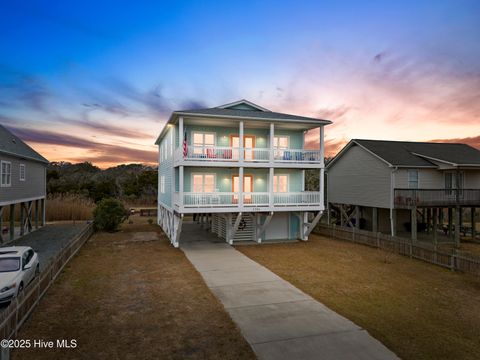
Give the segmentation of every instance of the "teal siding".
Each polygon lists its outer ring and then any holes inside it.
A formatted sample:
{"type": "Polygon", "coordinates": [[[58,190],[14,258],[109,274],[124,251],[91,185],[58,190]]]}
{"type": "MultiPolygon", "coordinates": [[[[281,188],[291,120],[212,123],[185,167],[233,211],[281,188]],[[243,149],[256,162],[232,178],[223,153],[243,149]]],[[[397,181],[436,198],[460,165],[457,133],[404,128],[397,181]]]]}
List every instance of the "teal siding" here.
{"type": "MultiPolygon", "coordinates": [[[[239,135],[239,126],[233,127],[196,126],[188,125],[185,128],[187,132],[187,139],[189,144],[193,145],[193,132],[207,132],[216,134],[216,146],[231,146],[230,135],[239,135]]],[[[254,129],[244,128],[244,135],[246,136],[250,135],[255,137],[255,148],[269,148],[269,129],[254,129]]],[[[303,131],[283,130],[275,130],[275,135],[282,135],[289,136],[290,148],[295,149],[303,149],[304,137],[303,131]]]]}
{"type": "Polygon", "coordinates": [[[290,213],[290,230],[289,239],[298,239],[299,237],[299,229],[300,225],[299,218],[292,213],[290,213]]]}
{"type": "Polygon", "coordinates": [[[275,175],[287,175],[289,176],[288,180],[289,184],[289,192],[298,192],[302,191],[302,170],[300,169],[275,169],[274,172],[275,175]]]}
{"type": "Polygon", "coordinates": [[[276,137],[277,136],[281,135],[288,136],[289,138],[289,148],[294,149],[303,149],[304,138],[304,134],[303,131],[284,130],[280,129],[275,129],[274,133],[276,137]]]}
{"type": "MultiPolygon", "coordinates": [[[[216,174],[216,190],[219,192],[232,192],[232,175],[238,175],[238,169],[208,168],[185,168],[184,173],[184,182],[185,192],[192,192],[192,173],[199,173],[216,174]]],[[[253,192],[268,192],[268,169],[244,169],[244,175],[252,175],[253,179],[253,192]]]]}
{"type": "MultiPolygon", "coordinates": [[[[192,178],[192,173],[201,173],[216,174],[216,188],[218,192],[232,192],[232,176],[238,174],[238,169],[218,168],[208,168],[186,167],[184,171],[184,182],[185,192],[190,192],[192,188],[191,180],[192,178]]],[[[253,192],[268,192],[268,169],[260,169],[244,168],[244,175],[252,175],[253,179],[253,192]]],[[[298,169],[275,169],[275,175],[289,175],[289,192],[298,192],[302,191],[302,170],[298,169]]]]}

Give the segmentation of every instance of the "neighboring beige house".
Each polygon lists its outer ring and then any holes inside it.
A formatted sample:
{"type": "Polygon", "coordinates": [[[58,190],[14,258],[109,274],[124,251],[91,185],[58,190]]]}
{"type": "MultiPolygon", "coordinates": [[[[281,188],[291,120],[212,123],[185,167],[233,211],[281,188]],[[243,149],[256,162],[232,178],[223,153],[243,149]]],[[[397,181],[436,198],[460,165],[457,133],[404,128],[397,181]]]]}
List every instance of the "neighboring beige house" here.
{"type": "MultiPolygon", "coordinates": [[[[480,151],[466,144],[411,142],[353,139],[349,142],[327,166],[327,200],[330,208],[342,214],[341,224],[395,235],[399,232],[410,231],[412,239],[417,240],[417,230],[423,230],[419,223],[428,231],[438,228],[438,222],[443,223],[443,213],[448,215],[448,234],[459,241],[463,209],[469,208],[471,213],[471,223],[475,223],[475,209],[480,206],[480,151]],[[452,216],[455,211],[455,222],[452,216]],[[422,220],[418,221],[420,215],[422,220]]],[[[472,235],[475,236],[475,226],[472,226],[472,235]]],[[[437,231],[432,231],[436,241],[437,231]]]]}

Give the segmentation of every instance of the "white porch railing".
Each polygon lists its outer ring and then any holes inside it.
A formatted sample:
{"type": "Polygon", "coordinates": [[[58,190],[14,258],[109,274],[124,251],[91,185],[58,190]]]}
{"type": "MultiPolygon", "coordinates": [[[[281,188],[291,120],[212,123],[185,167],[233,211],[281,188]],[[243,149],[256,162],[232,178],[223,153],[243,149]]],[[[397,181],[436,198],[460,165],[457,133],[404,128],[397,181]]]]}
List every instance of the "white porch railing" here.
{"type": "Polygon", "coordinates": [[[274,161],[287,162],[321,162],[321,151],[319,150],[290,149],[274,149],[274,161]]]}
{"type": "Polygon", "coordinates": [[[298,192],[278,193],[274,193],[274,206],[294,206],[299,205],[297,206],[306,205],[320,205],[320,192],[315,192],[298,192]]]}
{"type": "MultiPolygon", "coordinates": [[[[183,157],[188,160],[221,161],[239,161],[239,149],[230,147],[206,146],[190,146],[190,144],[187,148],[187,154],[183,157]]],[[[182,157],[183,155],[183,148],[182,150],[182,157]]]]}
{"type": "Polygon", "coordinates": [[[269,202],[270,194],[267,192],[251,192],[249,193],[245,193],[243,194],[244,200],[244,206],[248,207],[249,206],[269,206],[269,202]]]}
{"type": "Polygon", "coordinates": [[[246,161],[250,161],[257,162],[255,161],[264,162],[262,161],[268,162],[270,159],[270,149],[268,148],[254,148],[250,149],[246,148],[244,151],[244,160],[246,161]]]}
{"type": "MultiPolygon", "coordinates": [[[[239,207],[239,193],[233,192],[217,192],[207,193],[187,192],[183,194],[184,199],[183,206],[186,208],[207,208],[230,207],[239,207]]],[[[273,193],[273,207],[298,206],[320,206],[320,192],[288,192],[286,193],[273,193]]],[[[270,203],[270,193],[266,192],[251,192],[247,193],[243,193],[243,207],[269,207],[270,203]]],[[[174,193],[174,204],[178,205],[179,195],[174,193]]]]}
{"type": "Polygon", "coordinates": [[[184,195],[184,207],[211,207],[234,206],[238,206],[238,193],[230,192],[218,192],[208,193],[186,192],[184,195]]]}
{"type": "MultiPolygon", "coordinates": [[[[179,159],[202,161],[239,161],[240,155],[240,148],[214,146],[195,146],[189,145],[185,155],[182,147],[175,149],[175,156],[179,159]]],[[[321,150],[289,149],[275,149],[273,152],[273,158],[275,162],[308,163],[317,163],[321,162],[321,150]]],[[[271,149],[267,148],[243,148],[244,162],[269,162],[271,149]]]]}

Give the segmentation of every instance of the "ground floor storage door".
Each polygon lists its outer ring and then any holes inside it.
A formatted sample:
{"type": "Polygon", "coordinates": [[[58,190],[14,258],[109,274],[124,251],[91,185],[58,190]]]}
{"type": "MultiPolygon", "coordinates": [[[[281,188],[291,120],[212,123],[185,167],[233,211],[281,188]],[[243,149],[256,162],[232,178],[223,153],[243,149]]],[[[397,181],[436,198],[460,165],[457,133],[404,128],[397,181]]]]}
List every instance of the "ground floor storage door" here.
{"type": "Polygon", "coordinates": [[[266,229],[265,234],[265,240],[274,240],[289,239],[289,213],[275,213],[266,229]]]}

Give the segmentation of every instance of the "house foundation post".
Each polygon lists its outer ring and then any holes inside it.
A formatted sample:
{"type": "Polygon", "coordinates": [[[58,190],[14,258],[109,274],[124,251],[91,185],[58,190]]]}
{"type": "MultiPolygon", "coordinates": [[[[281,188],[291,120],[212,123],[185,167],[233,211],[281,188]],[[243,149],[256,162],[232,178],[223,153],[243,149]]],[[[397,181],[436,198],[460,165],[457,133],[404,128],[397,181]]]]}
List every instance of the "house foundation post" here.
{"type": "Polygon", "coordinates": [[[396,236],[397,234],[397,214],[396,209],[392,209],[390,210],[391,236],[396,236]]]}
{"type": "Polygon", "coordinates": [[[378,233],[378,208],[374,207],[372,209],[372,231],[376,233],[377,231],[378,233]]]}
{"type": "Polygon", "coordinates": [[[442,208],[440,208],[438,209],[439,213],[439,224],[441,229],[443,230],[444,222],[444,209],[442,208]]]}
{"type": "Polygon", "coordinates": [[[3,243],[3,213],[4,207],[2,206],[0,206],[0,243],[3,243]]]}
{"type": "Polygon", "coordinates": [[[432,228],[433,238],[433,243],[436,249],[437,245],[437,225],[438,217],[437,208],[433,208],[433,224],[432,228]]]}
{"type": "Polygon", "coordinates": [[[454,236],[455,247],[458,248],[460,247],[460,230],[461,214],[460,207],[457,206],[455,210],[455,238],[454,236]]]}
{"type": "Polygon", "coordinates": [[[35,200],[35,229],[38,229],[39,227],[39,199],[35,200]]]}
{"type": "Polygon", "coordinates": [[[415,205],[411,210],[411,239],[412,241],[416,241],[417,239],[417,209],[415,205]]]}
{"type": "Polygon", "coordinates": [[[426,224],[427,222],[426,230],[428,235],[430,232],[430,230],[432,218],[432,210],[433,209],[429,208],[427,210],[427,219],[426,224]]]}
{"type": "Polygon", "coordinates": [[[25,233],[25,226],[24,221],[25,223],[24,213],[25,203],[21,202],[23,203],[20,203],[20,236],[23,236],[25,233]]]}
{"type": "Polygon", "coordinates": [[[10,240],[13,240],[15,235],[15,204],[11,204],[10,207],[10,219],[9,230],[10,240]]]}
{"type": "Polygon", "coordinates": [[[355,207],[355,227],[356,229],[360,229],[360,208],[357,204],[355,207]]]}
{"type": "Polygon", "coordinates": [[[460,232],[463,225],[463,208],[461,207],[457,208],[459,209],[459,224],[460,232]]]}
{"type": "Polygon", "coordinates": [[[41,198],[42,215],[42,217],[41,226],[45,226],[46,220],[46,201],[44,197],[42,200],[41,198]]]}
{"type": "Polygon", "coordinates": [[[475,215],[476,209],[477,208],[473,207],[471,209],[471,229],[472,239],[475,240],[476,238],[476,220],[475,215]]]}
{"type": "Polygon", "coordinates": [[[453,234],[452,229],[452,221],[453,213],[452,215],[453,210],[450,206],[448,209],[447,217],[448,215],[448,236],[451,240],[453,234]]]}

